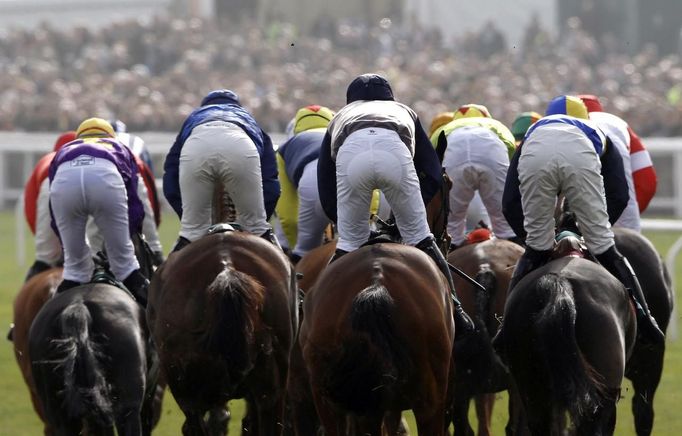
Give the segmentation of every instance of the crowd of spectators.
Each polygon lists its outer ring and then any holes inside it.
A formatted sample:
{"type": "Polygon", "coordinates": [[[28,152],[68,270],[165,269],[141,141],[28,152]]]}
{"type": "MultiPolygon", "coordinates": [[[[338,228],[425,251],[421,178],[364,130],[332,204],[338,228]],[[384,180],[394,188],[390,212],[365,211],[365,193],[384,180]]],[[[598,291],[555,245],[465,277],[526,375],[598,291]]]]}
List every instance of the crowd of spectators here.
{"type": "Polygon", "coordinates": [[[231,88],[240,94],[243,104],[269,132],[281,132],[299,107],[316,103],[339,109],[345,102],[345,88],[356,75],[366,72],[381,72],[390,79],[397,99],[413,107],[427,126],[434,115],[470,102],[485,104],[494,116],[509,125],[518,113],[530,110],[542,112],[548,100],[562,93],[592,93],[601,97],[606,109],[625,118],[641,135],[682,136],[682,62],[677,55],[661,56],[650,46],[633,56],[597,43],[582,31],[578,20],[569,21],[563,38],[548,34],[537,22],[531,23],[521,44],[509,44],[492,25],[448,41],[436,32],[398,26],[385,18],[373,28],[350,22],[331,22],[303,36],[287,23],[274,23],[263,28],[247,22],[238,26],[209,21],[157,17],[148,22],[134,21],[115,23],[103,28],[58,28],[45,25],[29,30],[10,29],[0,34],[0,130],[59,131],[75,128],[82,119],[92,116],[122,119],[133,131],[178,131],[185,117],[211,88],[231,88]]]}

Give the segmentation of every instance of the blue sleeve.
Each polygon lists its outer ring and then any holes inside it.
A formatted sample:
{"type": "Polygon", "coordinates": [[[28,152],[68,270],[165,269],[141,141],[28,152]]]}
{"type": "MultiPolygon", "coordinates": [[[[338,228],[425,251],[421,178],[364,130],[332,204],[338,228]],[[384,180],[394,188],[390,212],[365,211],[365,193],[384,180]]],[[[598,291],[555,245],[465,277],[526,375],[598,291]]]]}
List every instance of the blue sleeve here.
{"type": "Polygon", "coordinates": [[[336,168],[335,164],[331,157],[331,137],[327,131],[322,142],[318,162],[317,176],[318,180],[318,188],[321,204],[326,215],[332,222],[336,223],[337,219],[337,213],[336,168]]]}
{"type": "Polygon", "coordinates": [[[618,220],[629,201],[629,191],[622,159],[621,155],[609,139],[606,145],[606,149],[601,158],[602,164],[602,176],[604,181],[604,185],[607,208],[607,212],[609,216],[609,220],[612,225],[618,220]]]}
{"type": "Polygon", "coordinates": [[[271,139],[266,133],[261,130],[263,141],[263,151],[261,157],[261,166],[264,203],[268,221],[274,211],[280,195],[280,186],[278,176],[278,172],[275,154],[271,139]]]}
{"type": "Polygon", "coordinates": [[[518,170],[518,164],[522,146],[519,146],[511,159],[506,178],[502,201],[503,213],[507,221],[515,233],[520,238],[525,239],[526,233],[524,226],[524,215],[521,201],[520,184],[518,170]]]}
{"type": "Polygon", "coordinates": [[[443,182],[441,161],[440,163],[438,156],[431,143],[418,118],[415,122],[415,154],[413,159],[416,171],[419,178],[421,192],[424,204],[428,204],[433,197],[441,188],[443,182]]]}
{"type": "Polygon", "coordinates": [[[181,151],[183,144],[182,135],[185,125],[176,138],[167,155],[164,164],[163,187],[164,196],[179,217],[182,218],[182,202],[179,184],[179,160],[181,151]]]}

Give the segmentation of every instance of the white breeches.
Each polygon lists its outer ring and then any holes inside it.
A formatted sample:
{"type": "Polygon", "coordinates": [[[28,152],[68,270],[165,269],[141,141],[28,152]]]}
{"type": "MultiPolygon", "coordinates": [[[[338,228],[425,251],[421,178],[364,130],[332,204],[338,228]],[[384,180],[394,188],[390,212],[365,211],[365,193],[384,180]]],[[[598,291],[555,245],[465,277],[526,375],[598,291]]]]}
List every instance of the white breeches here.
{"type": "Polygon", "coordinates": [[[454,244],[461,245],[465,240],[465,230],[467,211],[476,192],[478,192],[490,218],[492,229],[496,236],[502,238],[509,238],[515,235],[502,213],[502,199],[507,171],[509,166],[509,160],[506,148],[499,138],[489,129],[482,127],[462,127],[452,132],[448,137],[448,146],[445,152],[443,165],[453,184],[450,194],[450,213],[448,223],[448,230],[454,244]]]}
{"type": "Polygon", "coordinates": [[[365,128],[357,131],[348,136],[340,148],[336,160],[338,229],[339,235],[338,248],[347,251],[355,250],[369,239],[369,210],[373,189],[381,189],[394,214],[404,243],[410,245],[415,245],[431,234],[428,226],[425,207],[421,196],[419,181],[409,149],[394,131],[380,128],[365,128]]]}
{"type": "Polygon", "coordinates": [[[46,263],[51,266],[55,266],[62,258],[62,247],[58,237],[55,233],[51,226],[51,219],[49,210],[50,192],[50,187],[49,178],[45,178],[40,187],[39,194],[37,199],[36,210],[35,249],[35,259],[46,263]]]}
{"type": "Polygon", "coordinates": [[[179,169],[179,181],[182,198],[183,212],[181,223],[180,235],[193,242],[205,235],[212,223],[213,195],[215,184],[221,184],[234,203],[237,215],[236,222],[248,231],[259,235],[270,229],[266,216],[263,196],[262,179],[259,154],[255,144],[241,128],[231,123],[221,122],[211,122],[195,127],[183,147],[180,158],[179,169]]]}
{"type": "Polygon", "coordinates": [[[293,253],[302,257],[311,250],[321,245],[323,241],[323,232],[329,221],[322,207],[319,197],[317,178],[317,159],[306,165],[300,178],[297,192],[299,199],[297,235],[297,241],[293,253]]]}
{"type": "Polygon", "coordinates": [[[589,250],[596,255],[601,254],[614,244],[614,237],[609,223],[600,160],[592,144],[579,128],[569,125],[556,123],[537,128],[526,141],[522,147],[518,168],[524,218],[524,225],[527,232],[526,245],[536,250],[547,250],[552,248],[554,241],[554,211],[559,190],[565,195],[576,218],[589,250]]]}
{"type": "Polygon", "coordinates": [[[122,178],[114,164],[106,159],[81,156],[71,161],[62,163],[59,167],[50,188],[50,200],[55,221],[60,234],[64,251],[64,279],[80,282],[88,282],[92,275],[94,266],[86,237],[86,223],[89,215],[93,217],[104,238],[111,271],[119,280],[124,280],[139,266],[129,232],[127,197],[126,189],[122,178]]]}

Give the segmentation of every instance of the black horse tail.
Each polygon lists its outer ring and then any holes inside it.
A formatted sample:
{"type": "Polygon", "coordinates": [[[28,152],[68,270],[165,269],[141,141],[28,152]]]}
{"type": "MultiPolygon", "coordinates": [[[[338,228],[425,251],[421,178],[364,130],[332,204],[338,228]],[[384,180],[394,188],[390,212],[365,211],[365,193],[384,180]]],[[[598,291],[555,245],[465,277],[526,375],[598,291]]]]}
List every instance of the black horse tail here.
{"type": "Polygon", "coordinates": [[[324,384],[327,390],[326,394],[336,403],[344,409],[360,414],[380,410],[385,399],[391,396],[400,380],[407,362],[404,344],[396,334],[394,322],[394,302],[386,287],[381,284],[383,273],[379,262],[375,261],[373,265],[372,283],[355,296],[350,311],[349,319],[352,331],[344,343],[337,358],[331,361],[326,373],[324,384]]]}
{"type": "Polygon", "coordinates": [[[539,339],[539,356],[544,359],[550,383],[549,387],[556,413],[568,412],[574,423],[579,421],[583,415],[599,406],[605,394],[605,387],[598,374],[585,359],[578,345],[575,332],[576,308],[572,287],[569,281],[554,274],[546,274],[539,279],[537,285],[538,295],[544,295],[546,299],[545,304],[538,314],[535,321],[535,333],[539,339]]]}
{"type": "Polygon", "coordinates": [[[77,417],[87,416],[103,427],[109,427],[114,424],[113,409],[110,394],[110,388],[102,368],[100,346],[91,335],[92,316],[83,301],[77,301],[65,308],[60,316],[60,321],[62,337],[51,341],[52,345],[59,355],[64,356],[50,362],[62,371],[64,383],[63,395],[64,399],[63,403],[69,416],[77,417]]]}
{"type": "Polygon", "coordinates": [[[265,293],[263,286],[249,275],[233,269],[230,265],[226,265],[207,288],[207,314],[205,320],[206,330],[201,340],[209,351],[223,358],[227,363],[232,380],[238,380],[251,369],[253,357],[250,345],[254,342],[254,331],[259,327],[260,311],[264,303],[265,293]]]}
{"type": "Polygon", "coordinates": [[[489,263],[482,263],[475,277],[475,281],[482,285],[485,291],[474,286],[475,295],[476,309],[476,318],[487,328],[489,327],[486,322],[490,311],[490,305],[495,296],[497,285],[497,276],[493,269],[491,268],[489,263]]]}

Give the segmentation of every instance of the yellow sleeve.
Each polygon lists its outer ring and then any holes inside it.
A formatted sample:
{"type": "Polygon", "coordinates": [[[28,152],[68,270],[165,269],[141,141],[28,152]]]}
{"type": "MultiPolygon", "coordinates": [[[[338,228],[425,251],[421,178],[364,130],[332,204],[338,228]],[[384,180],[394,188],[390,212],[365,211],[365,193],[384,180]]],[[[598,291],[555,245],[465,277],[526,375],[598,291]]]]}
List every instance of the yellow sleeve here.
{"type": "Polygon", "coordinates": [[[296,188],[288,178],[285,167],[284,161],[280,154],[276,153],[278,171],[281,193],[275,209],[283,230],[287,238],[290,247],[294,247],[297,240],[297,225],[299,201],[296,188]]]}

